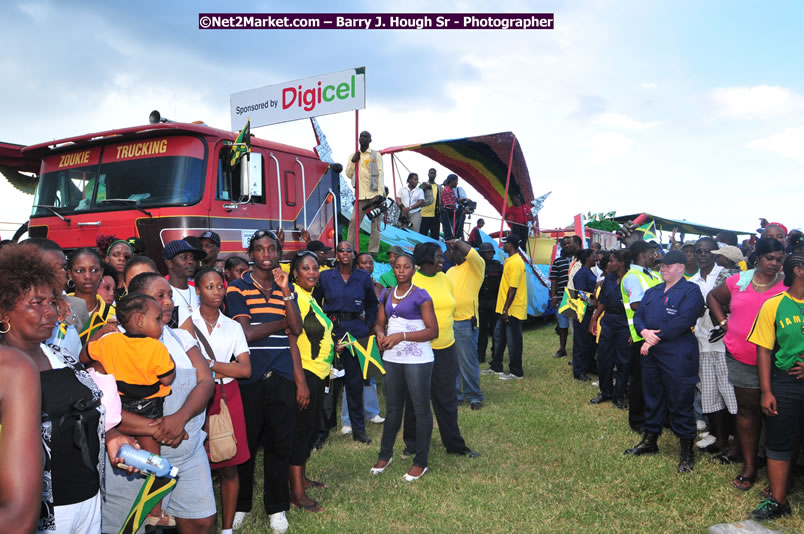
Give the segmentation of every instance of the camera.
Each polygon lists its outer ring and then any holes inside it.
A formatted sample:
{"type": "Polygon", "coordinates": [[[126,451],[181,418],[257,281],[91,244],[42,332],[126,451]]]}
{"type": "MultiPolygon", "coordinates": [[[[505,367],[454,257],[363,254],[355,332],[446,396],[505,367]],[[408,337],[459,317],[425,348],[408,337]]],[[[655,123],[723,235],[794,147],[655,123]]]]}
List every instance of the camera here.
{"type": "Polygon", "coordinates": [[[372,220],[386,212],[393,203],[392,199],[386,197],[378,196],[373,200],[371,204],[364,209],[364,211],[369,220],[372,220]]]}
{"type": "Polygon", "coordinates": [[[461,199],[461,209],[463,214],[468,215],[473,214],[477,207],[477,202],[467,199],[461,199]]]}

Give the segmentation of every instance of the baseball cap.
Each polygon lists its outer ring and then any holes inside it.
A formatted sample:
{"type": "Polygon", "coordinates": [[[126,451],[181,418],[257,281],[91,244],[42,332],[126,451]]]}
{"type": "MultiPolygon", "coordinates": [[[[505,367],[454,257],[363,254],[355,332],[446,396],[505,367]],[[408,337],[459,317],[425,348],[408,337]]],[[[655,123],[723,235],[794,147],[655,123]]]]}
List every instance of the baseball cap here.
{"type": "Polygon", "coordinates": [[[744,260],[745,259],[740,249],[735,246],[728,245],[720,248],[721,249],[712,250],[711,253],[717,255],[723,255],[723,256],[736,264],[744,260]]]}
{"type": "Polygon", "coordinates": [[[189,252],[193,252],[196,259],[204,259],[207,255],[204,251],[192,247],[188,242],[183,239],[172,241],[166,244],[162,254],[165,261],[170,260],[180,253],[189,252]]]}
{"type": "Polygon", "coordinates": [[[390,247],[389,252],[390,253],[396,254],[397,256],[404,255],[410,255],[410,253],[405,251],[401,246],[395,245],[390,247]]]}
{"type": "Polygon", "coordinates": [[[306,245],[306,250],[314,252],[327,252],[332,250],[332,247],[328,247],[322,242],[318,240],[312,240],[306,245]]]}
{"type": "Polygon", "coordinates": [[[629,249],[634,259],[640,254],[645,251],[651,248],[651,246],[648,242],[641,240],[633,242],[630,246],[629,249]]]}
{"type": "Polygon", "coordinates": [[[520,242],[520,240],[518,236],[514,234],[510,234],[502,239],[502,242],[511,244],[517,247],[519,246],[520,242]]]}
{"type": "Polygon", "coordinates": [[[221,247],[221,241],[220,236],[216,232],[210,231],[204,231],[199,237],[199,239],[207,239],[215,243],[216,246],[221,247]]]}
{"type": "Polygon", "coordinates": [[[679,264],[686,264],[687,259],[685,254],[678,250],[671,250],[664,255],[661,260],[661,263],[666,265],[679,264]]]}
{"type": "Polygon", "coordinates": [[[495,252],[495,249],[492,243],[484,242],[480,244],[480,245],[477,249],[479,253],[488,252],[495,252]]]}

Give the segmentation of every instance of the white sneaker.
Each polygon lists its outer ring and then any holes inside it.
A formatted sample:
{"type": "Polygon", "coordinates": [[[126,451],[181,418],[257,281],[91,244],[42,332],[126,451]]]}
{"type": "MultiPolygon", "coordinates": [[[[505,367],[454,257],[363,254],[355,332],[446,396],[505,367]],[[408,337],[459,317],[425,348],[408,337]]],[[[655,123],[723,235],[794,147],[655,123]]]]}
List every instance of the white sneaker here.
{"type": "Polygon", "coordinates": [[[234,531],[241,528],[245,520],[248,516],[250,512],[243,512],[239,511],[235,513],[232,527],[234,531]]]}
{"type": "Polygon", "coordinates": [[[288,531],[289,525],[284,511],[272,514],[269,514],[269,518],[270,526],[272,530],[273,534],[283,534],[288,531]]]}
{"type": "Polygon", "coordinates": [[[384,423],[385,420],[386,419],[378,414],[373,417],[369,419],[369,422],[376,424],[380,424],[384,423]]]}
{"type": "Polygon", "coordinates": [[[704,438],[696,442],[696,446],[699,448],[703,449],[714,443],[715,443],[716,439],[713,435],[709,435],[704,438]]]}
{"type": "Polygon", "coordinates": [[[494,375],[501,376],[505,373],[495,371],[489,368],[480,371],[479,375],[494,375]]]}
{"type": "Polygon", "coordinates": [[[341,434],[346,435],[351,434],[352,432],[352,427],[350,426],[342,426],[341,430],[341,434]]]}
{"type": "Polygon", "coordinates": [[[707,426],[706,422],[702,420],[696,420],[696,427],[699,432],[705,430],[706,430],[707,426]]]}
{"type": "Polygon", "coordinates": [[[520,376],[514,375],[510,373],[506,373],[498,377],[501,380],[522,380],[524,376],[520,376]]]}

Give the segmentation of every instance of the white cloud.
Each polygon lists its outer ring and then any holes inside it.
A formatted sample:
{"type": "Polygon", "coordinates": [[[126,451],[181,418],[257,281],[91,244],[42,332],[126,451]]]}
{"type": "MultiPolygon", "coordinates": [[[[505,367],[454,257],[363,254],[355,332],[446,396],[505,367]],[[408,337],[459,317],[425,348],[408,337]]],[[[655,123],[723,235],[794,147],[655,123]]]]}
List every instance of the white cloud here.
{"type": "Polygon", "coordinates": [[[747,143],[746,145],[749,149],[773,152],[785,157],[804,163],[804,151],[801,150],[804,145],[804,126],[793,128],[786,128],[783,132],[764,138],[754,140],[747,143]]]}
{"type": "Polygon", "coordinates": [[[610,160],[620,156],[628,152],[634,141],[630,138],[620,133],[608,131],[596,133],[587,138],[586,144],[590,149],[585,162],[591,165],[599,164],[610,160]]]}
{"type": "Polygon", "coordinates": [[[741,119],[758,118],[762,119],[770,117],[780,116],[804,109],[804,98],[790,89],[778,86],[758,85],[759,86],[744,87],[714,88],[709,93],[709,97],[718,109],[719,114],[728,117],[741,119]]]}
{"type": "Polygon", "coordinates": [[[640,85],[641,89],[653,89],[657,88],[657,84],[655,82],[643,81],[642,81],[640,85]]]}
{"type": "Polygon", "coordinates": [[[611,112],[598,114],[593,122],[597,125],[609,128],[622,129],[636,131],[643,131],[660,125],[661,121],[655,121],[645,122],[636,120],[621,114],[611,112]]]}

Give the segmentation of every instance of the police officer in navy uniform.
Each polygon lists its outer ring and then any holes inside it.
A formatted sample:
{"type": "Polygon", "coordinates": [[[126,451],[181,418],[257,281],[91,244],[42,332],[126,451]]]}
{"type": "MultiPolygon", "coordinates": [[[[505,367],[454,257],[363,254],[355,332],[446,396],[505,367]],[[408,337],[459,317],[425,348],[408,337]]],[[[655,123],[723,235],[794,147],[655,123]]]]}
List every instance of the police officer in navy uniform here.
{"type": "Polygon", "coordinates": [[[657,439],[662,430],[665,418],[668,414],[671,428],[680,439],[681,448],[678,472],[692,472],[695,463],[693,445],[696,434],[694,407],[695,388],[698,381],[699,358],[698,345],[692,330],[704,310],[703,298],[696,284],[688,282],[683,276],[686,257],[682,252],[674,250],[667,253],[661,260],[661,275],[664,282],[647,290],[634,317],[634,327],[645,340],[641,348],[643,392],[645,403],[645,422],[642,440],[634,447],[626,450],[625,454],[637,455],[658,453],[657,439]]]}

